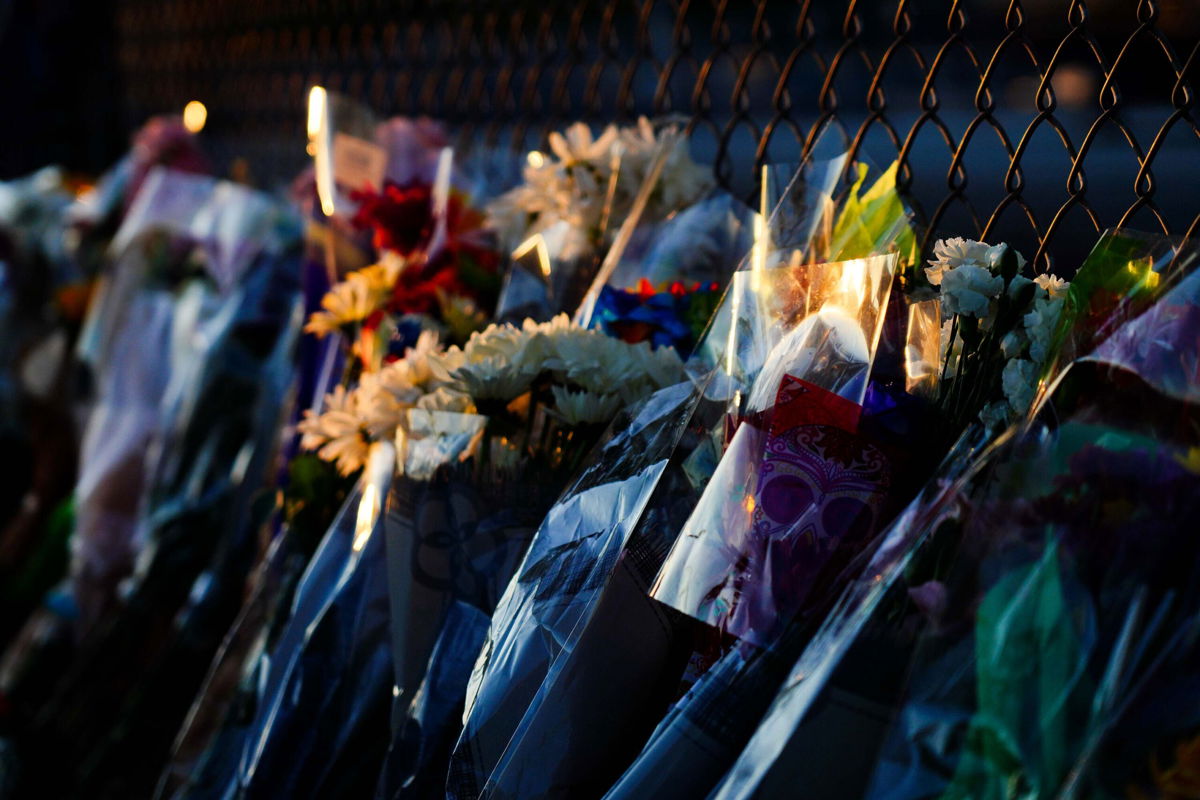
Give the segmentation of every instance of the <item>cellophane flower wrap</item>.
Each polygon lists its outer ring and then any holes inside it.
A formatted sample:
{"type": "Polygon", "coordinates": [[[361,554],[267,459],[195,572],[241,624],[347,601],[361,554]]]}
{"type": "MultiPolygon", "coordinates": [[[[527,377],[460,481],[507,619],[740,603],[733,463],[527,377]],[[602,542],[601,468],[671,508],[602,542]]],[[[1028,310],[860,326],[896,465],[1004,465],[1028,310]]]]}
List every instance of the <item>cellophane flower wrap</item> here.
{"type": "MultiPolygon", "coordinates": [[[[669,119],[654,123],[642,117],[636,125],[622,128],[610,124],[597,137],[582,121],[549,136],[550,153],[529,153],[523,183],[487,205],[489,222],[513,254],[514,265],[506,277],[496,313],[499,319],[547,319],[560,312],[575,313],[599,277],[616,267],[640,226],[653,225],[701,200],[712,186],[711,170],[692,161],[678,121],[669,119]]],[[[643,243],[656,237],[647,229],[641,238],[643,243]]]]}
{"type": "Polygon", "coordinates": [[[713,191],[700,200],[658,222],[643,221],[635,227],[619,253],[611,250],[575,316],[584,327],[595,327],[627,342],[649,341],[655,346],[672,346],[686,358],[698,342],[722,296],[732,269],[749,249],[752,235],[752,209],[723,191],[713,191]]]}
{"type": "Polygon", "coordinates": [[[115,273],[93,309],[88,350],[99,390],[85,435],[72,568],[80,617],[80,645],[69,671],[56,681],[53,698],[40,701],[46,737],[68,751],[89,749],[94,755],[74,776],[83,785],[153,786],[146,771],[157,757],[137,759],[166,745],[160,729],[177,727],[202,675],[195,671],[210,658],[240,603],[240,589],[253,557],[260,504],[255,503],[279,439],[280,412],[291,377],[292,354],[301,321],[296,282],[298,227],[289,213],[267,197],[241,187],[158,168],[149,173],[115,241],[115,273]],[[79,699],[99,691],[107,702],[90,704],[79,699]]]}
{"type": "Polygon", "coordinates": [[[1173,779],[1157,768],[1156,747],[1181,743],[1193,723],[1169,712],[1162,702],[1179,684],[1156,685],[1154,678],[1176,676],[1192,651],[1194,546],[1182,538],[1179,521],[1194,513],[1196,479],[1188,454],[1194,451],[1194,379],[1183,380],[1176,366],[1196,359],[1188,328],[1195,313],[1195,250],[1120,231],[1105,236],[1076,276],[1077,286],[1126,285],[1118,292],[1077,293],[1081,305],[1098,313],[1063,321],[1057,336],[1089,348],[1062,372],[1026,429],[1013,428],[977,455],[947,460],[940,477],[898,518],[797,661],[769,713],[714,796],[735,799],[799,784],[818,796],[967,797],[1036,796],[1121,796],[1127,791],[1161,792],[1173,779]],[[817,764],[832,740],[848,758],[817,764]],[[1107,762],[1097,759],[1104,741],[1123,757],[1107,762]],[[1117,262],[1142,276],[1132,282],[1115,275],[1117,262]],[[1096,330],[1116,330],[1097,345],[1096,330]]]}
{"type": "Polygon", "coordinates": [[[382,510],[392,479],[396,452],[389,442],[376,442],[370,449],[359,480],[328,529],[295,590],[287,619],[268,658],[252,662],[257,674],[258,691],[246,698],[250,705],[239,712],[249,717],[238,726],[225,728],[176,796],[274,796],[278,795],[319,797],[369,794],[387,744],[388,700],[392,680],[382,510]]]}
{"type": "Polygon", "coordinates": [[[889,303],[889,286],[903,259],[911,259],[913,234],[894,186],[895,166],[872,176],[868,167],[838,158],[826,165],[827,182],[787,190],[748,271],[746,305],[763,309],[732,330],[727,351],[744,387],[728,393],[729,409],[718,435],[729,444],[682,530],[700,535],[679,535],[656,578],[652,593],[698,621],[675,698],[644,745],[607,791],[610,797],[690,797],[709,792],[749,736],[775,689],[795,641],[782,635],[792,618],[816,614],[829,585],[895,507],[887,439],[880,439],[875,410],[865,411],[838,393],[864,398],[869,387],[876,345],[889,303]],[[842,438],[841,446],[826,452],[793,444],[774,451],[764,446],[775,433],[806,430],[842,438]],[[767,504],[764,489],[772,478],[818,488],[794,504],[767,504]],[[789,303],[786,323],[764,338],[754,336],[755,327],[772,320],[772,303],[789,303]],[[838,306],[856,309],[847,328],[836,330],[838,306]],[[701,516],[708,517],[709,526],[693,527],[701,516]],[[876,454],[871,460],[855,457],[863,452],[876,454]],[[755,513],[767,524],[754,528],[755,513]],[[851,286],[850,294],[828,303],[851,286]]]}
{"type": "MultiPolygon", "coordinates": [[[[692,364],[693,384],[647,407],[645,414],[660,414],[657,448],[637,448],[639,455],[663,460],[637,504],[625,501],[614,512],[580,494],[577,506],[558,518],[552,510],[492,622],[492,634],[476,668],[463,731],[451,769],[450,790],[455,797],[520,796],[550,791],[598,793],[616,777],[674,696],[673,692],[693,648],[694,624],[647,598],[645,594],[725,445],[725,411],[738,391],[748,392],[740,356],[764,345],[760,338],[780,337],[793,322],[771,305],[747,303],[751,261],[736,276],[692,364]],[[631,646],[613,650],[611,638],[618,629],[631,646]],[[566,754],[560,732],[572,728],[575,743],[566,754]]],[[[789,188],[807,195],[808,202],[796,201],[788,219],[797,228],[817,225],[799,211],[806,207],[813,217],[828,211],[828,193],[842,164],[813,166],[789,188]]],[[[638,475],[644,461],[626,455],[625,464],[593,468],[610,483],[579,487],[600,494],[622,485],[615,479],[638,475]]],[[[614,444],[651,429],[642,423],[613,431],[614,444]]],[[[754,230],[766,231],[766,216],[754,230]]]]}
{"type": "MultiPolygon", "coordinates": [[[[824,561],[842,546],[852,548],[878,526],[890,483],[885,452],[858,435],[862,406],[900,255],[895,245],[913,236],[893,188],[891,170],[877,177],[876,184],[859,196],[867,174],[859,170],[827,244],[828,252],[847,260],[807,264],[798,248],[757,243],[750,269],[738,275],[732,290],[744,306],[758,306],[748,318],[760,320],[789,319],[776,336],[752,335],[753,348],[740,348],[738,363],[748,385],[725,428],[728,447],[658,578],[652,594],[658,599],[740,639],[765,646],[810,591],[824,561]],[[875,221],[860,208],[875,201],[890,210],[875,221]],[[859,228],[874,224],[877,241],[863,245],[859,228]]],[[[744,330],[730,326],[730,350],[735,353],[744,330]]]]}
{"type": "Polygon", "coordinates": [[[467,677],[487,629],[487,621],[547,510],[582,463],[617,411],[683,379],[682,362],[672,349],[652,350],[647,343],[632,345],[572,324],[563,316],[548,323],[490,327],[459,348],[425,355],[431,377],[400,430],[405,443],[404,474],[389,502],[388,533],[396,672],[397,734],[383,784],[415,794],[443,783],[446,759],[457,732],[467,677]]]}
{"type": "Polygon", "coordinates": [[[149,445],[165,434],[173,411],[159,409],[164,395],[176,395],[175,407],[198,400],[181,396],[195,366],[187,362],[188,336],[235,291],[258,253],[285,250],[287,236],[273,230],[276,223],[275,206],[256,194],[240,193],[232,186],[161,169],[151,171],[112,245],[119,255],[110,278],[106,281],[85,325],[81,346],[96,387],[96,400],[84,433],[81,461],[85,466],[77,485],[78,524],[73,570],[84,616],[82,631],[108,606],[115,583],[131,570],[137,547],[134,537],[149,445]],[[234,225],[218,228],[225,215],[243,213],[234,225]],[[148,340],[163,344],[154,348],[143,347],[148,340]]]}
{"type": "MultiPolygon", "coordinates": [[[[176,796],[216,785],[228,776],[230,754],[236,752],[247,733],[250,711],[260,702],[264,676],[287,623],[292,598],[306,564],[320,544],[358,474],[340,475],[335,465],[301,450],[295,426],[307,409],[320,409],[329,388],[365,367],[362,358],[386,357],[382,348],[402,346],[379,337],[363,338],[349,321],[338,328],[346,338],[320,326],[301,339],[296,360],[296,401],[285,436],[277,477],[282,503],[272,521],[273,541],[247,591],[248,598],[210,670],[184,727],[177,734],[172,761],[166,766],[159,788],[159,796],[176,796]]],[[[428,186],[434,183],[447,139],[440,127],[429,120],[396,118],[380,123],[366,108],[333,93],[316,120],[312,150],[320,170],[308,169],[293,184],[292,198],[306,218],[306,252],[302,278],[306,320],[321,319],[331,312],[321,304],[342,275],[367,268],[366,275],[381,272],[369,268],[376,231],[371,223],[375,216],[388,216],[377,193],[363,190],[365,186],[428,186]],[[369,169],[355,171],[352,157],[366,154],[369,169]],[[324,202],[333,197],[333,213],[327,214],[324,202]]],[[[417,208],[418,228],[428,221],[429,209],[417,208]]],[[[477,191],[485,191],[487,183],[476,179],[472,184],[477,191]]],[[[414,337],[420,329],[419,323],[406,326],[414,337]]]]}

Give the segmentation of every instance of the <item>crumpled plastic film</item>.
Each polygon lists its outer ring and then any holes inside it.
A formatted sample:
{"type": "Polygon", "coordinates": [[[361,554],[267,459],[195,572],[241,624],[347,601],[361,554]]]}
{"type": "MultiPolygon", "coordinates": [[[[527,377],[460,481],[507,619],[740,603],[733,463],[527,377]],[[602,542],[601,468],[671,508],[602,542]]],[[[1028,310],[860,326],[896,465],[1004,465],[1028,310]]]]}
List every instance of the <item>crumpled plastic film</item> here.
{"type": "Polygon", "coordinates": [[[1197,552],[1178,524],[1192,513],[1199,478],[1186,454],[1195,452],[1193,338],[1197,280],[1188,248],[1169,244],[1170,257],[1143,261],[1132,252],[1163,252],[1162,242],[1123,233],[1107,236],[1082,269],[1070,336],[1079,356],[1050,385],[1028,429],[1013,428],[949,482],[945,471],[895,524],[798,660],[775,703],[714,796],[726,800],[803,787],[806,796],[928,797],[1000,797],[1019,785],[1033,797],[1124,793],[1136,785],[1149,792],[1162,775],[1156,748],[1183,741],[1194,714],[1163,719],[1164,699],[1181,688],[1169,680],[1187,662],[1195,640],[1197,552]],[[1138,266],[1157,262],[1164,288],[1156,292],[1138,266]],[[834,766],[817,757],[831,746],[849,755],[834,766]],[[1137,726],[1152,706],[1155,735],[1137,726]]]}
{"type": "Polygon", "coordinates": [[[388,693],[392,675],[388,630],[386,561],[384,557],[382,502],[389,489],[396,454],[388,443],[375,443],[359,490],[352,494],[332,526],[298,587],[291,619],[275,650],[262,696],[239,759],[235,777],[226,790],[248,797],[275,796],[280,792],[297,797],[339,796],[340,792],[372,786],[386,745],[388,693]]]}
{"type": "MultiPolygon", "coordinates": [[[[885,459],[868,445],[851,444],[897,258],[893,255],[804,268],[810,289],[795,305],[810,311],[769,353],[748,395],[747,413],[660,574],[651,593],[656,599],[740,638],[764,645],[806,596],[827,549],[844,536],[855,536],[846,527],[869,529],[874,498],[886,490],[885,459]],[[820,543],[807,556],[793,552],[807,536],[820,543]]],[[[767,270],[772,277],[794,275],[795,269],[767,270]]],[[[780,292],[773,283],[763,292],[775,298],[780,292]]]]}

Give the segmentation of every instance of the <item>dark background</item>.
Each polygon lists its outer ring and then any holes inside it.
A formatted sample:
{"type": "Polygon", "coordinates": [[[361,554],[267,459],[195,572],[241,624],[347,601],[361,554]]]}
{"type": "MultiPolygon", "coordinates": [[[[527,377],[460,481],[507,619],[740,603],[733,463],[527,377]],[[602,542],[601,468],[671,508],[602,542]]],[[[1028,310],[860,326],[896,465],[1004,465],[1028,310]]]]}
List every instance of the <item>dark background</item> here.
{"type": "Polygon", "coordinates": [[[1103,228],[1120,225],[1184,235],[1200,220],[1200,131],[1194,118],[1200,0],[917,0],[724,0],[500,0],[401,2],[365,0],[0,0],[0,62],[6,75],[0,94],[5,114],[0,177],[12,177],[52,161],[93,173],[106,167],[126,148],[129,134],[150,114],[180,111],[187,100],[200,99],[210,110],[204,141],[224,172],[239,157],[249,166],[249,180],[270,188],[285,182],[305,165],[304,109],[307,90],[314,82],[359,98],[381,113],[426,114],[448,122],[460,147],[542,147],[546,132],[580,118],[599,124],[674,111],[690,118],[696,158],[713,162],[723,184],[752,197],[757,162],[796,160],[823,130],[883,166],[900,156],[904,186],[929,236],[959,234],[1011,241],[1043,267],[1076,265],[1103,228]]]}

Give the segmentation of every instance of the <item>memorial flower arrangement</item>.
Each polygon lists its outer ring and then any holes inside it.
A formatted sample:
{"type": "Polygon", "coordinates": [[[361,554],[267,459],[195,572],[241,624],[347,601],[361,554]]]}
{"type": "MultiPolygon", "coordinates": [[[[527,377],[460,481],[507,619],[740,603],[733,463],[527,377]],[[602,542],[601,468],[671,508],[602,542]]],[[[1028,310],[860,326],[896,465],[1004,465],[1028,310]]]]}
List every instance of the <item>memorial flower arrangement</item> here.
{"type": "Polygon", "coordinates": [[[410,421],[414,413],[452,414],[472,418],[480,440],[459,457],[481,454],[498,465],[523,458],[545,459],[550,466],[570,466],[587,451],[585,431],[592,437],[624,406],[682,379],[682,360],[672,348],[653,349],[648,342],[631,344],[573,324],[562,314],[546,324],[528,320],[521,326],[494,324],[472,335],[463,346],[440,347],[435,334],[424,333],[402,358],[385,364],[378,372],[363,375],[360,384],[351,391],[339,386],[328,396],[322,414],[309,413],[301,424],[304,447],[335,463],[345,475],[360,469],[373,441],[393,441],[400,433],[402,449],[413,432],[410,421]]]}
{"type": "Polygon", "coordinates": [[[380,192],[361,191],[353,196],[361,204],[353,222],[360,230],[369,231],[380,256],[376,263],[348,273],[343,280],[331,287],[321,302],[322,308],[311,315],[305,330],[322,338],[336,332],[346,338],[363,371],[376,371],[384,361],[395,359],[406,341],[411,342],[411,331],[435,330],[453,341],[462,341],[486,321],[500,285],[500,260],[480,212],[472,208],[464,195],[452,189],[442,214],[436,211],[431,185],[415,181],[403,186],[388,181],[380,192]]]}
{"type": "MultiPolygon", "coordinates": [[[[646,220],[659,220],[699,199],[712,185],[712,171],[692,160],[685,142],[666,135],[667,128],[656,128],[646,117],[640,117],[636,125],[627,127],[608,126],[596,137],[584,122],[575,123],[562,132],[552,132],[548,139],[550,154],[532,153],[524,170],[524,183],[494,200],[487,208],[488,217],[504,241],[516,245],[528,237],[565,222],[574,232],[569,248],[583,248],[605,236],[609,223],[619,223],[629,214],[640,191],[649,182],[652,186],[644,212],[646,220]]],[[[571,258],[570,250],[562,257],[571,258]]]]}
{"type": "Polygon", "coordinates": [[[490,202],[486,209],[489,226],[495,230],[506,249],[512,249],[516,266],[507,278],[497,309],[505,319],[533,316],[543,320],[561,312],[574,313],[605,265],[617,263],[638,226],[653,225],[700,201],[712,187],[711,171],[691,160],[686,141],[679,134],[679,126],[670,121],[658,125],[642,117],[635,126],[620,128],[610,124],[598,136],[582,121],[549,136],[550,153],[530,152],[523,173],[523,183],[490,202]]]}
{"type": "Polygon", "coordinates": [[[924,272],[929,283],[940,288],[942,322],[939,348],[941,369],[938,403],[957,431],[977,417],[990,429],[1000,428],[1024,416],[1031,407],[1044,372],[1070,283],[1052,274],[1038,275],[1031,279],[1021,274],[1026,260],[1006,243],[992,246],[977,241],[957,238],[936,241],[933,258],[924,272]]]}
{"type": "MultiPolygon", "coordinates": [[[[142,187],[132,205],[109,188],[109,216],[127,209],[107,287],[58,295],[59,315],[20,321],[48,329],[88,318],[79,346],[98,383],[72,503],[51,532],[63,564],[22,560],[31,533],[0,528],[0,571],[15,580],[0,630],[31,620],[0,664],[0,763],[23,762],[25,730],[82,766],[42,795],[146,795],[169,745],[173,750],[157,796],[742,798],[804,793],[845,797],[1188,796],[1196,790],[1200,629],[1200,554],[1187,523],[1200,513],[1200,272],[1194,243],[1109,231],[1079,269],[1037,275],[1013,245],[946,237],[923,255],[895,164],[881,171],[848,154],[762,172],[757,210],[717,188],[672,119],[598,128],[575,122],[525,157],[454,161],[449,133],[431,121],[380,120],[348,98],[329,95],[310,141],[316,159],[306,201],[328,238],[311,240],[302,274],[297,220],[262,194],[149,167],[190,152],[193,140],[159,123],[141,137],[120,185],[142,187]]],[[[101,249],[58,247],[76,212],[29,216],[11,203],[33,185],[0,187],[8,241],[53,244],[54,259],[100,258],[101,249]]],[[[0,323],[18,311],[10,284],[0,281],[0,323]]]]}

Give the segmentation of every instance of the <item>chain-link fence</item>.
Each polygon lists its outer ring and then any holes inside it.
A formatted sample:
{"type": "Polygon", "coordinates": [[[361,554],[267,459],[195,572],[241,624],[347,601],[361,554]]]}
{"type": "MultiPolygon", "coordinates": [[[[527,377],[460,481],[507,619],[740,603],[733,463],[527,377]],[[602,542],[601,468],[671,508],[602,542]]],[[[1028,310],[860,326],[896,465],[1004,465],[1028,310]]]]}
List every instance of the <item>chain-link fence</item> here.
{"type": "Polygon", "coordinates": [[[956,234],[1011,241],[1045,267],[1071,268],[1105,227],[1123,225],[1183,235],[1200,227],[1200,128],[1195,115],[1200,8],[1195,0],[789,0],[431,0],[399,3],[382,0],[122,0],[117,25],[130,124],[198,98],[209,106],[210,137],[222,158],[244,157],[260,181],[281,180],[304,163],[304,103],[308,86],[318,83],[359,98],[383,114],[427,114],[451,125],[461,146],[539,147],[547,132],[579,118],[597,124],[671,112],[691,119],[695,155],[712,162],[721,183],[751,197],[758,163],[796,161],[809,149],[841,144],[881,165],[899,160],[899,180],[929,237],[956,234]]]}

